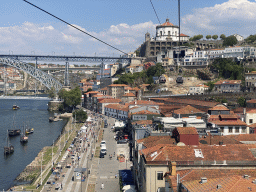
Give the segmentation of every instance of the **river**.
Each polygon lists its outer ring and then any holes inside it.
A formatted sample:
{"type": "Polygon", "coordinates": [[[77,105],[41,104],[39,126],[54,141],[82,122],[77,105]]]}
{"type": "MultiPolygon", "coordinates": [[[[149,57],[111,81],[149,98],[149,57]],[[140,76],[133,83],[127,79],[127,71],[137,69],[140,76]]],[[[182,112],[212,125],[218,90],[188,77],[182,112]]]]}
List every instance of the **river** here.
{"type": "Polygon", "coordinates": [[[32,98],[30,99],[0,99],[0,165],[0,190],[6,190],[16,183],[15,179],[24,169],[27,165],[31,163],[43,147],[52,145],[53,141],[57,139],[62,129],[66,125],[66,120],[55,122],[50,123],[48,118],[54,114],[46,109],[49,107],[47,105],[49,100],[45,100],[41,99],[36,100],[32,98]],[[7,130],[15,127],[22,129],[23,124],[28,124],[29,128],[34,128],[34,133],[28,135],[29,139],[27,144],[23,145],[20,142],[20,137],[18,136],[9,138],[10,143],[14,146],[14,153],[8,156],[4,156],[4,147],[7,143],[7,130]],[[12,110],[12,105],[19,105],[20,109],[16,110],[12,110]]]}

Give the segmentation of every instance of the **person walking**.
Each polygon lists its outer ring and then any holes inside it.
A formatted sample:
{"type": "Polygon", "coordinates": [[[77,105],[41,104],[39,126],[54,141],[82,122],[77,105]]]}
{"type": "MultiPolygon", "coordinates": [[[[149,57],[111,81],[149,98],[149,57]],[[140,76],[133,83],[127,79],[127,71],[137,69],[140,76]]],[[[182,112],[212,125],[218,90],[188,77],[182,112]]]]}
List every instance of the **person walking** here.
{"type": "Polygon", "coordinates": [[[104,184],[102,182],[101,187],[101,189],[104,189],[104,184]]]}

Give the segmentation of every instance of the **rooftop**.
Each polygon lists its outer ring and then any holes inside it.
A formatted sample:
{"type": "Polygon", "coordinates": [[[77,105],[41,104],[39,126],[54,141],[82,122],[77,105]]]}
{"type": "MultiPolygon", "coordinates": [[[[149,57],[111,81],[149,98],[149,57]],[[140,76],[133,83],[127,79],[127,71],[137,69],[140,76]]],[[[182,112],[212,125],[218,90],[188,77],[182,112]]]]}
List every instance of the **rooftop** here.
{"type": "Polygon", "coordinates": [[[198,135],[198,133],[195,127],[178,127],[176,128],[177,130],[180,135],[183,134],[187,134],[198,135]]]}
{"type": "Polygon", "coordinates": [[[221,80],[217,82],[216,81],[215,85],[219,85],[228,84],[241,84],[241,80],[221,80]]]}
{"type": "Polygon", "coordinates": [[[225,111],[229,111],[229,109],[225,106],[221,104],[217,104],[219,105],[213,106],[215,107],[208,109],[212,111],[215,110],[216,110],[221,111],[219,110],[225,111]]]}
{"type": "Polygon", "coordinates": [[[189,105],[188,105],[184,107],[173,111],[173,113],[178,114],[189,114],[200,113],[204,113],[204,112],[196,108],[189,105]]]}

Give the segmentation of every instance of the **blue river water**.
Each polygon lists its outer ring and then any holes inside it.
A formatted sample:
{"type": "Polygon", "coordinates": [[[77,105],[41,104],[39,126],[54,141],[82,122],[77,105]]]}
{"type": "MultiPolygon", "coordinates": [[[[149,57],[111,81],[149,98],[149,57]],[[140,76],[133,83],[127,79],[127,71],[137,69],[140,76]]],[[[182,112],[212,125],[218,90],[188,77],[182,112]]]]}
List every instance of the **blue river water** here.
{"type": "Polygon", "coordinates": [[[54,114],[47,110],[49,100],[21,99],[0,99],[0,190],[6,190],[15,184],[15,179],[24,169],[27,165],[31,163],[38,154],[43,147],[52,145],[53,141],[57,139],[62,129],[66,125],[66,120],[55,122],[50,123],[48,118],[54,114]],[[7,143],[7,130],[17,128],[22,129],[23,124],[27,124],[30,128],[34,128],[34,133],[29,135],[29,139],[27,144],[23,145],[20,142],[20,136],[10,137],[9,139],[10,143],[14,146],[14,153],[10,155],[4,156],[4,147],[7,143]],[[16,110],[12,110],[12,105],[19,105],[20,109],[16,110]]]}

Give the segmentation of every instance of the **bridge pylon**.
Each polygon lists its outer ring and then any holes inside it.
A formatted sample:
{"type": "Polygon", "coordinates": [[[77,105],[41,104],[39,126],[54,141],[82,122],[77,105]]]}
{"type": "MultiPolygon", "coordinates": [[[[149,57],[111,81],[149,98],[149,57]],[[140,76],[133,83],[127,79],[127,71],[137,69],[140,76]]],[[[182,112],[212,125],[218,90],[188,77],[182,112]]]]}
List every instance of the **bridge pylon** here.
{"type": "Polygon", "coordinates": [[[66,61],[65,68],[64,82],[64,86],[69,86],[69,62],[66,61]]]}

